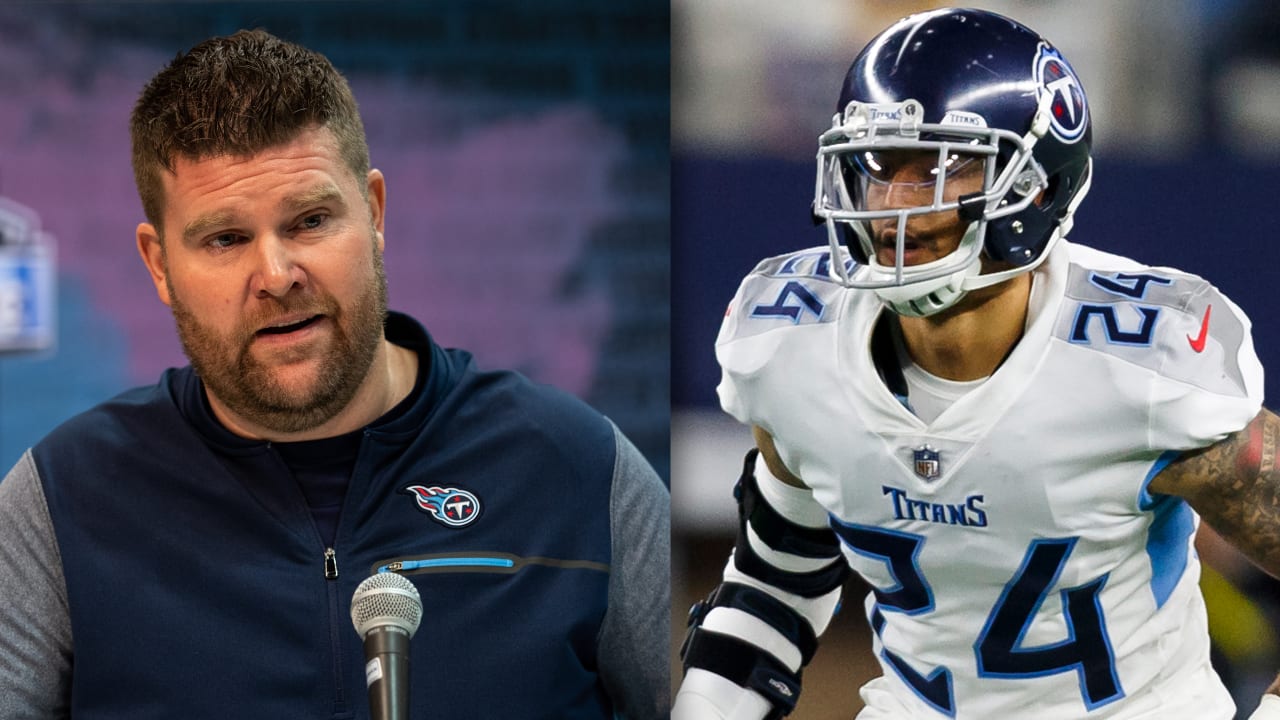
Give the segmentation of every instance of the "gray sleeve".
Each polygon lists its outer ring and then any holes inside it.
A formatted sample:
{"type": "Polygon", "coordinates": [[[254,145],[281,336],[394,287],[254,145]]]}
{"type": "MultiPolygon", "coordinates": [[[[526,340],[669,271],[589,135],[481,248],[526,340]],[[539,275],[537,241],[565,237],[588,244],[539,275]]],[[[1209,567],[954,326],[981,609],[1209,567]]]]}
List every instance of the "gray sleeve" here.
{"type": "Polygon", "coordinates": [[[63,567],[47,505],[32,456],[28,450],[0,484],[0,717],[17,720],[68,717],[72,651],[71,627],[63,567]]]}
{"type": "Polygon", "coordinates": [[[608,594],[608,607],[599,638],[599,672],[619,716],[628,720],[655,720],[668,717],[670,708],[670,494],[644,457],[615,426],[617,453],[611,495],[612,558],[608,594]]]}

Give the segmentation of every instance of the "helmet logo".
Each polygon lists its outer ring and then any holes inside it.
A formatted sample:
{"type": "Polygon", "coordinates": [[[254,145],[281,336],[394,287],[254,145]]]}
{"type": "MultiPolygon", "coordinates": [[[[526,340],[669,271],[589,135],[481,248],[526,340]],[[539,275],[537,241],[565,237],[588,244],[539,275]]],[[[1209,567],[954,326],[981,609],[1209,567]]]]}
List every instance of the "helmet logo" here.
{"type": "Polygon", "coordinates": [[[1088,115],[1082,86],[1074,72],[1057,51],[1042,44],[1036,63],[1036,77],[1042,93],[1049,93],[1053,97],[1050,109],[1050,128],[1052,133],[1061,140],[1068,143],[1075,142],[1083,135],[1088,123],[1088,115]]]}

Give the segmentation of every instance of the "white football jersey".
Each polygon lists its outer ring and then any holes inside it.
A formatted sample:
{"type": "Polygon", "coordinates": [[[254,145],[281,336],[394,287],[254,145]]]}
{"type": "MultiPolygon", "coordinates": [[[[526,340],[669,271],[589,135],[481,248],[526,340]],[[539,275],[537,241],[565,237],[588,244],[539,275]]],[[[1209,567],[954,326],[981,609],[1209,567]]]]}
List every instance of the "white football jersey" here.
{"type": "Polygon", "coordinates": [[[1248,321],[1239,308],[1199,277],[1062,242],[1035,273],[1025,335],[994,375],[925,424],[886,386],[872,360],[870,337],[883,308],[872,292],[846,289],[828,278],[826,247],[765,260],[744,280],[727,313],[716,346],[723,374],[718,392],[725,411],[772,434],[783,463],[810,486],[839,537],[848,563],[875,589],[865,602],[883,675],[863,689],[867,718],[1198,718],[1232,718],[1235,706],[1211,668],[1193,536],[1199,518],[1181,498],[1149,494],[1147,484],[1178,452],[1211,444],[1244,427],[1260,411],[1264,376],[1253,349],[1248,321]]]}

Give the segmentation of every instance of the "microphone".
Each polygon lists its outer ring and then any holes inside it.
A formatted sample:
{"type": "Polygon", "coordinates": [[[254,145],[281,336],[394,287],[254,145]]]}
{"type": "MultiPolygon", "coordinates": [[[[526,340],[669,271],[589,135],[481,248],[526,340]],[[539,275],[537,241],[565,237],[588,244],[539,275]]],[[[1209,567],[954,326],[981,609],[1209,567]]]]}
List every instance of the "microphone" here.
{"type": "Polygon", "coordinates": [[[422,606],[419,594],[412,582],[397,573],[385,572],[372,575],[361,582],[354,593],[351,605],[352,623],[364,643],[368,697],[373,720],[407,720],[409,716],[409,691],[408,672],[410,639],[419,626],[422,614],[422,606]]]}

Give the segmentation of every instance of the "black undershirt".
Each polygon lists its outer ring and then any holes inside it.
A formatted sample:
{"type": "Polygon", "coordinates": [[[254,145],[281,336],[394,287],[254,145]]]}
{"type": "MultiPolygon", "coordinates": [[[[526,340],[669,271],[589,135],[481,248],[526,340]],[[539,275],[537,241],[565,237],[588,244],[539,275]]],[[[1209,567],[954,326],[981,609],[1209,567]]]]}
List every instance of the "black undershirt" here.
{"type": "MultiPolygon", "coordinates": [[[[364,428],[338,436],[300,442],[273,442],[272,446],[289,468],[305,499],[325,546],[333,548],[341,511],[348,485],[356,463],[364,434],[364,428]]],[[[430,362],[419,353],[418,372],[413,389],[402,401],[375,422],[379,424],[401,417],[411,408],[422,390],[430,362]]]]}

